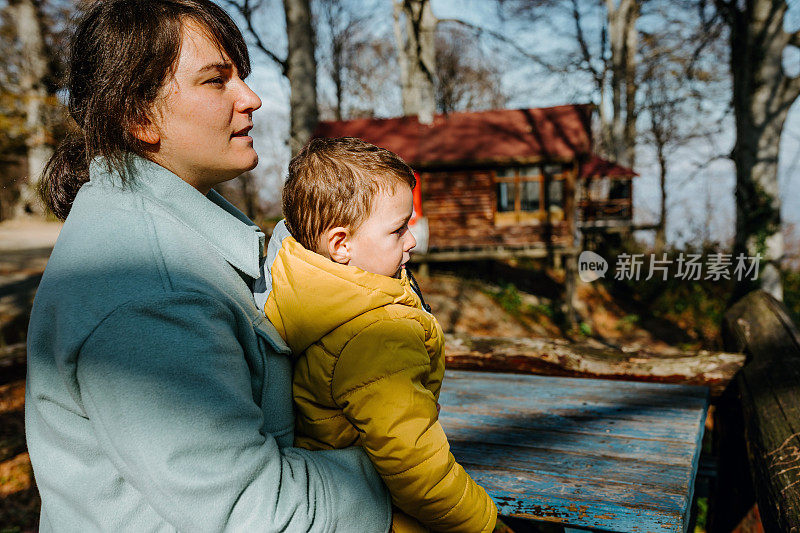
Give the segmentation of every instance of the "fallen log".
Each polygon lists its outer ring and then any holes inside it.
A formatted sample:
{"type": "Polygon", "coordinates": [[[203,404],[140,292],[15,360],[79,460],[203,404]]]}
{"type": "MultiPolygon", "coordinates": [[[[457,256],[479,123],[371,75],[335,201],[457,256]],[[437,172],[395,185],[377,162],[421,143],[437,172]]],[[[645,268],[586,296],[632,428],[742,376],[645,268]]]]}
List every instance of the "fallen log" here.
{"type": "Polygon", "coordinates": [[[577,377],[688,384],[709,386],[712,397],[719,396],[736,373],[744,365],[745,355],[738,353],[699,351],[670,357],[640,352],[628,352],[589,344],[539,338],[507,338],[458,335],[446,335],[446,360],[448,368],[577,377]]]}

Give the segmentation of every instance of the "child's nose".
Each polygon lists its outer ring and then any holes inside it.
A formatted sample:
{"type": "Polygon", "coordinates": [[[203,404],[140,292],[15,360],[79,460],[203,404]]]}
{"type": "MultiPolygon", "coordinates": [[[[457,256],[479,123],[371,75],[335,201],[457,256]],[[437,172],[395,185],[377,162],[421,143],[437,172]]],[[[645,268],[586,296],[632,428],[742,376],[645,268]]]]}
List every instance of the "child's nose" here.
{"type": "Polygon", "coordinates": [[[406,231],[407,238],[406,239],[406,246],[403,250],[408,251],[410,250],[416,246],[417,242],[413,234],[409,229],[408,231],[406,231]]]}

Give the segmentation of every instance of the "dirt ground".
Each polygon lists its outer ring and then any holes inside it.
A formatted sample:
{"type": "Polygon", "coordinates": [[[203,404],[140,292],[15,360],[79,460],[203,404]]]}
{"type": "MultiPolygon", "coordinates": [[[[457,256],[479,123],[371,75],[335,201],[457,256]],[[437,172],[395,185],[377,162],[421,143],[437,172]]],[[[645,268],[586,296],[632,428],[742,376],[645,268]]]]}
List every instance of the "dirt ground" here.
{"type": "Polygon", "coordinates": [[[32,249],[50,247],[54,244],[63,224],[59,222],[46,221],[38,218],[30,217],[0,222],[0,252],[10,250],[32,249]]]}
{"type": "MultiPolygon", "coordinates": [[[[50,253],[61,228],[61,224],[31,218],[0,223],[0,330],[3,334],[0,338],[0,350],[6,343],[13,343],[24,339],[24,327],[35,290],[50,253]]],[[[34,531],[38,522],[39,500],[25,443],[24,432],[24,380],[18,379],[0,384],[0,532],[34,531]]]]}

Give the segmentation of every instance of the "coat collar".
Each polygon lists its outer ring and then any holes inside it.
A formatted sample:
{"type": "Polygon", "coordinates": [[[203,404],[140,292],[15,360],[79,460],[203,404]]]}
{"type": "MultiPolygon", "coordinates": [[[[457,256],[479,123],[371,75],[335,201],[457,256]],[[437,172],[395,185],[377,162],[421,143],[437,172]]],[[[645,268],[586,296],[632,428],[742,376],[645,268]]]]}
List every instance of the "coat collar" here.
{"type": "Polygon", "coordinates": [[[357,317],[374,310],[393,304],[397,304],[422,310],[419,298],[413,291],[404,268],[399,279],[371,273],[351,265],[342,265],[306,249],[290,236],[285,236],[271,266],[272,290],[268,295],[264,307],[267,317],[291,348],[294,354],[300,353],[332,331],[357,317]]]}
{"type": "MultiPolygon", "coordinates": [[[[265,236],[257,226],[213,189],[206,196],[170,171],[152,161],[136,155],[129,155],[126,160],[127,182],[125,186],[147,195],[196,233],[223,256],[232,266],[251,278],[257,279],[260,274],[259,261],[264,249],[265,236]]],[[[123,185],[117,172],[109,168],[104,159],[97,157],[90,164],[90,181],[94,183],[105,182],[118,187],[123,185]]]]}

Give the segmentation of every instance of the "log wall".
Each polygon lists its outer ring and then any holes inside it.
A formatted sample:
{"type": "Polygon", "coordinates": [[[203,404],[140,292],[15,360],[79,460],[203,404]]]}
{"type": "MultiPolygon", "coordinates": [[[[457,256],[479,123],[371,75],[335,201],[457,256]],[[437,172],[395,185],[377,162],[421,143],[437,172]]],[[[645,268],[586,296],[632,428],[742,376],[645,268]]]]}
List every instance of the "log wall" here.
{"type": "MultiPolygon", "coordinates": [[[[440,249],[506,246],[519,247],[542,245],[547,244],[547,225],[540,220],[529,220],[516,224],[495,224],[496,198],[494,175],[492,169],[473,169],[469,170],[453,170],[421,173],[423,208],[423,215],[428,218],[429,232],[429,248],[433,250],[440,249]]],[[[574,224],[574,175],[569,171],[564,187],[565,207],[565,220],[551,224],[549,241],[558,246],[570,246],[573,241],[571,228],[574,224]]]]}

